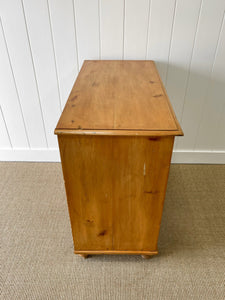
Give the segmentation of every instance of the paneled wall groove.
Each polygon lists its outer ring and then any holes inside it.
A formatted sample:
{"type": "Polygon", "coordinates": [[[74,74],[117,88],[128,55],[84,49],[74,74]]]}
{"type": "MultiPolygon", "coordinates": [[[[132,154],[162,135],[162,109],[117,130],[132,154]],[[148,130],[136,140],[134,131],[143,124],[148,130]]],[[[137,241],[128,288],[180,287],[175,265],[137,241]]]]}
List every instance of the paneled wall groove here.
{"type": "MultiPolygon", "coordinates": [[[[5,47],[11,72],[15,89],[17,97],[17,99],[19,106],[19,112],[17,113],[21,114],[21,116],[24,128],[25,135],[26,137],[27,145],[30,149],[30,144],[27,132],[26,126],[22,109],[19,95],[17,86],[13,69],[8,48],[7,41],[5,35],[4,29],[3,26],[2,21],[0,18],[1,27],[3,36],[4,44],[5,42],[5,47]]],[[[3,117],[4,119],[4,114],[3,117]]],[[[4,121],[5,123],[5,118],[4,121]]]]}
{"type": "Polygon", "coordinates": [[[57,64],[55,50],[53,34],[52,28],[52,24],[50,11],[49,4],[49,0],[47,0],[48,15],[49,19],[50,26],[51,38],[53,50],[54,57],[55,69],[57,81],[57,86],[59,98],[60,111],[62,111],[62,107],[61,96],[59,85],[59,80],[57,64]]]}
{"type": "Polygon", "coordinates": [[[6,146],[6,145],[10,147],[11,148],[13,147],[10,136],[8,130],[6,122],[4,116],[1,106],[0,107],[1,114],[0,121],[0,126],[1,142],[1,146],[2,148],[6,146]]]}
{"type": "Polygon", "coordinates": [[[79,66],[78,52],[77,39],[76,23],[75,13],[75,9],[74,0],[72,0],[73,14],[73,22],[74,28],[75,40],[76,52],[77,68],[77,72],[79,72],[81,66],[79,66]]]}
{"type": "Polygon", "coordinates": [[[125,12],[126,4],[126,0],[123,0],[123,42],[122,46],[123,45],[122,54],[122,58],[124,61],[124,56],[125,42],[125,12]]]}
{"type": "MultiPolygon", "coordinates": [[[[211,128],[216,128],[213,122],[209,127],[210,117],[205,123],[203,132],[201,132],[201,136],[196,136],[197,131],[203,117],[203,110],[207,95],[211,94],[211,87],[209,90],[210,78],[215,57],[217,44],[223,18],[225,6],[225,1],[220,0],[216,0],[213,2],[209,0],[204,0],[202,4],[201,13],[200,13],[198,29],[196,36],[196,40],[191,62],[190,73],[184,106],[183,114],[181,122],[184,131],[186,132],[185,139],[181,139],[177,144],[178,149],[189,150],[209,150],[209,145],[207,141],[210,137],[209,132],[212,134],[211,128]],[[197,139],[197,146],[195,149],[196,140],[197,139]],[[204,134],[204,141],[202,138],[204,134]],[[210,44],[208,41],[209,38],[210,44]]],[[[223,80],[222,76],[220,80],[223,80]]]]}
{"type": "MultiPolygon", "coordinates": [[[[34,61],[31,48],[30,40],[29,36],[27,23],[26,18],[24,7],[24,5],[23,0],[21,0],[23,14],[26,30],[27,39],[29,47],[29,49],[31,57],[32,64],[34,77],[35,78],[35,82],[37,91],[39,104],[41,113],[41,118],[43,125],[44,131],[44,135],[46,143],[47,148],[48,147],[48,143],[46,134],[45,123],[44,121],[42,107],[40,99],[40,95],[38,86],[36,73],[34,63],[34,61]]],[[[28,138],[28,144],[30,143],[28,138]]]]}
{"type": "Polygon", "coordinates": [[[188,68],[188,73],[185,85],[185,90],[183,99],[182,104],[181,115],[179,121],[182,123],[184,109],[186,98],[187,91],[190,77],[191,67],[193,55],[196,42],[196,39],[199,26],[199,22],[201,14],[202,8],[203,0],[201,0],[201,3],[199,8],[197,24],[196,25],[196,29],[195,31],[193,44],[191,54],[189,63],[188,68]]]}
{"type": "Polygon", "coordinates": [[[151,4],[152,0],[149,0],[148,9],[148,20],[147,25],[148,23],[147,28],[147,33],[146,44],[146,48],[145,59],[147,60],[148,49],[149,41],[149,36],[150,20],[151,4]]]}
{"type": "Polygon", "coordinates": [[[174,24],[177,8],[177,1],[179,0],[175,0],[173,14],[172,22],[172,26],[170,36],[169,49],[167,59],[166,69],[165,82],[165,87],[167,87],[168,73],[168,69],[170,61],[170,59],[171,49],[173,36],[174,24]]]}
{"type": "Polygon", "coordinates": [[[101,60],[102,57],[101,52],[101,11],[100,13],[101,9],[101,0],[98,0],[98,14],[99,22],[98,21],[99,28],[99,59],[101,60]]]}
{"type": "Polygon", "coordinates": [[[76,77],[84,59],[155,59],[160,74],[178,118],[182,124],[184,136],[175,143],[174,162],[200,162],[225,163],[225,28],[224,22],[225,0],[219,0],[109,0],[1,0],[0,6],[0,160],[40,160],[53,161],[59,159],[57,141],[53,133],[55,125],[64,106],[76,77]]]}
{"type": "MultiPolygon", "coordinates": [[[[202,123],[203,116],[206,108],[206,98],[208,93],[209,93],[212,83],[212,78],[215,65],[216,60],[219,47],[219,43],[221,39],[222,31],[224,23],[225,17],[225,12],[224,12],[221,25],[220,28],[216,45],[215,51],[214,58],[210,73],[207,88],[205,94],[204,101],[202,107],[201,115],[200,115],[198,127],[196,133],[196,135],[194,145],[194,150],[196,150],[197,146],[198,139],[199,135],[200,128],[202,123]]],[[[225,60],[225,57],[224,58],[225,60]]],[[[225,98],[225,95],[224,96],[225,98]]]]}

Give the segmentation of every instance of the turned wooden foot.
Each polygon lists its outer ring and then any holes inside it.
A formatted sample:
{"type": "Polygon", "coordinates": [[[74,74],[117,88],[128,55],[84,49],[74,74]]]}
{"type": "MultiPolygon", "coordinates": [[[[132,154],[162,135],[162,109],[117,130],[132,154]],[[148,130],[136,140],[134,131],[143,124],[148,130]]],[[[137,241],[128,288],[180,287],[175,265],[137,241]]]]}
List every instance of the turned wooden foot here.
{"type": "Polygon", "coordinates": [[[87,254],[78,254],[85,259],[89,257],[89,255],[87,254]]]}
{"type": "Polygon", "coordinates": [[[150,259],[151,257],[151,255],[142,255],[141,254],[142,258],[146,259],[150,259]]]}

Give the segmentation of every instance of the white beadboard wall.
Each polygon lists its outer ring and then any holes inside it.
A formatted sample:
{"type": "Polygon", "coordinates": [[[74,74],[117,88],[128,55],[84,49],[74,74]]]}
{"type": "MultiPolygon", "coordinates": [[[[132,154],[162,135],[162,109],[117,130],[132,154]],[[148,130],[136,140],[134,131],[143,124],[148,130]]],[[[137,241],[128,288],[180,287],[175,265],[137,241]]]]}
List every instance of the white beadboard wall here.
{"type": "Polygon", "coordinates": [[[176,139],[173,157],[173,162],[186,163],[225,163],[225,23],[224,18],[225,0],[56,0],[0,0],[0,160],[13,161],[60,161],[56,137],[53,133],[57,122],[84,59],[155,59],[159,71],[185,135],[176,139]]]}

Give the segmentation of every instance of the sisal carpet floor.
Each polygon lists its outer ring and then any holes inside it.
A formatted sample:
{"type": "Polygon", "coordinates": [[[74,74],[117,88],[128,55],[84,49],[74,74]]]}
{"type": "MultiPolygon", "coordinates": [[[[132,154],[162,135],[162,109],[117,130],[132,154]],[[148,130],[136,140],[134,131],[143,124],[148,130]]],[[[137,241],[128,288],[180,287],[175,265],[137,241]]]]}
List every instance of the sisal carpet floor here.
{"type": "Polygon", "coordinates": [[[0,192],[1,210],[0,214],[1,236],[1,299],[78,299],[126,300],[159,299],[211,299],[225,299],[225,165],[172,165],[170,173],[159,242],[159,255],[149,260],[144,260],[138,256],[94,256],[86,260],[73,254],[73,246],[60,163],[0,163],[0,192]]]}

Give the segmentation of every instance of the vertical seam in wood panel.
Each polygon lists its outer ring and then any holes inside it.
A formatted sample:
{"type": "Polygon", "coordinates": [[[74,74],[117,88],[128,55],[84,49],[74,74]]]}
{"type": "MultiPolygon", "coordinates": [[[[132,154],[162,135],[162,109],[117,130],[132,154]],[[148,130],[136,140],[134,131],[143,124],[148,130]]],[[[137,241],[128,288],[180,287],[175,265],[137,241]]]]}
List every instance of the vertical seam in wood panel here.
{"type": "Polygon", "coordinates": [[[47,8],[49,21],[50,31],[52,46],[53,52],[53,56],[55,67],[56,76],[57,84],[57,88],[58,92],[59,100],[60,111],[62,112],[62,102],[60,90],[59,81],[58,71],[56,58],[54,42],[52,27],[51,17],[49,4],[49,0],[47,0],[47,8]]]}
{"type": "Polygon", "coordinates": [[[171,52],[172,42],[173,37],[174,29],[175,18],[177,10],[177,1],[179,0],[175,0],[174,6],[173,17],[171,32],[170,37],[169,48],[167,60],[166,74],[165,79],[165,87],[167,87],[168,72],[170,59],[171,52]]]}
{"type": "Polygon", "coordinates": [[[149,35],[150,21],[150,17],[151,5],[152,1],[150,0],[149,0],[148,15],[148,20],[147,33],[146,46],[146,50],[145,59],[147,59],[147,55],[149,40],[149,35]]]}
{"type": "Polygon", "coordinates": [[[16,94],[17,94],[18,102],[20,109],[21,114],[24,127],[26,137],[29,149],[31,147],[30,144],[30,143],[27,130],[25,121],[22,108],[20,99],[18,90],[14,73],[10,56],[8,47],[4,30],[3,25],[1,18],[0,19],[0,20],[3,36],[4,41],[8,58],[9,63],[12,75],[15,88],[16,94]]]}
{"type": "Polygon", "coordinates": [[[3,121],[5,125],[5,127],[7,134],[8,138],[11,148],[13,148],[10,136],[8,130],[6,122],[4,116],[1,105],[0,108],[0,109],[3,121]]]}
{"type": "Polygon", "coordinates": [[[198,18],[197,22],[196,27],[194,38],[191,54],[191,55],[188,68],[188,73],[185,86],[185,90],[183,100],[183,105],[182,105],[180,121],[182,123],[183,116],[184,110],[186,99],[187,92],[190,78],[190,74],[192,62],[194,51],[195,46],[197,38],[198,28],[199,30],[199,24],[200,18],[202,11],[203,0],[201,0],[201,3],[199,9],[198,18]]]}
{"type": "Polygon", "coordinates": [[[98,27],[99,31],[99,58],[101,61],[101,15],[100,11],[101,9],[100,0],[98,0],[98,21],[99,19],[98,25],[99,29],[98,27]]]}
{"type": "Polygon", "coordinates": [[[79,72],[80,66],[79,66],[78,51],[77,35],[76,24],[75,8],[74,0],[70,0],[72,1],[73,9],[73,19],[74,23],[73,21],[74,24],[75,38],[76,51],[77,65],[77,72],[79,72]]]}
{"type": "Polygon", "coordinates": [[[38,98],[41,114],[41,116],[43,124],[45,139],[47,147],[48,149],[48,142],[46,132],[45,124],[44,120],[42,107],[41,103],[39,90],[38,85],[37,79],[36,72],[34,64],[33,56],[31,46],[28,30],[28,28],[26,18],[24,6],[23,0],[21,0],[22,8],[23,15],[25,24],[27,38],[30,52],[32,65],[33,69],[35,82],[37,91],[38,98]]]}
{"type": "Polygon", "coordinates": [[[123,11],[123,43],[122,56],[122,60],[124,60],[125,45],[125,0],[124,0],[123,11]]]}
{"type": "Polygon", "coordinates": [[[204,98],[202,106],[201,115],[199,120],[198,127],[196,131],[194,146],[194,151],[196,148],[196,146],[198,138],[199,132],[203,117],[205,109],[206,99],[210,88],[212,84],[212,76],[214,68],[217,55],[220,41],[222,30],[224,22],[224,20],[225,12],[224,12],[220,27],[220,28],[216,45],[214,57],[212,66],[210,71],[210,75],[209,75],[207,87],[206,89],[204,98]]]}

